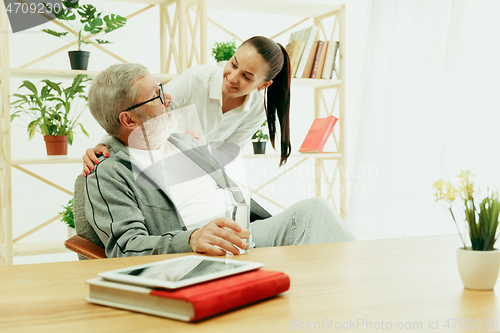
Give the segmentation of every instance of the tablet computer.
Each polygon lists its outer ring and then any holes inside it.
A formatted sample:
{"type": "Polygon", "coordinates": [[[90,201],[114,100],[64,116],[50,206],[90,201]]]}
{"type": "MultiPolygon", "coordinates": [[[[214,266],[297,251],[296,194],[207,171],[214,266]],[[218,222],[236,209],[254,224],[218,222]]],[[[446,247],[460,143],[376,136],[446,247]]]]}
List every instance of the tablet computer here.
{"type": "Polygon", "coordinates": [[[231,259],[190,255],[182,257],[135,266],[99,273],[98,276],[108,280],[143,286],[156,288],[175,289],[227,276],[258,269],[266,265],[262,263],[235,260],[231,259]]]}

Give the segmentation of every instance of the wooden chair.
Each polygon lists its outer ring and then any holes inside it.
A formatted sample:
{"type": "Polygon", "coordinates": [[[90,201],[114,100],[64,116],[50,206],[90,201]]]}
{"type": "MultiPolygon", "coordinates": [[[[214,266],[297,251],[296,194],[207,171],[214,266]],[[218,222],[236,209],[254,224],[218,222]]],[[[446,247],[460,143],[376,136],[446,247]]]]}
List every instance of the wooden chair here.
{"type": "Polygon", "coordinates": [[[106,258],[104,244],[103,244],[86,218],[84,213],[85,197],[84,198],[85,178],[81,175],[79,175],[75,182],[73,208],[75,227],[77,235],[74,236],[65,241],[65,247],[77,253],[80,260],[93,259],[101,259],[106,258]]]}

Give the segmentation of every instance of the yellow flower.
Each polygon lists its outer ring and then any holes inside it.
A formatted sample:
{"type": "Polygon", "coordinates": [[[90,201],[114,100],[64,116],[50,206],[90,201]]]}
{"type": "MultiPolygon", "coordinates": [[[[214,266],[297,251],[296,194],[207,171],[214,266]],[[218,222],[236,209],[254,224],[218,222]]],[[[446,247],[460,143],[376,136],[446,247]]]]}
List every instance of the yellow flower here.
{"type": "Polygon", "coordinates": [[[433,187],[438,191],[442,191],[442,188],[444,184],[444,181],[443,180],[440,180],[436,181],[433,185],[433,187]]]}
{"type": "Polygon", "coordinates": [[[470,178],[468,177],[472,177],[475,175],[471,175],[471,171],[469,170],[461,170],[461,174],[457,176],[460,178],[469,180],[468,179],[470,178]]]}
{"type": "Polygon", "coordinates": [[[446,189],[443,192],[443,199],[450,202],[450,203],[454,201],[458,192],[449,181],[445,183],[444,183],[443,187],[446,189]]]}

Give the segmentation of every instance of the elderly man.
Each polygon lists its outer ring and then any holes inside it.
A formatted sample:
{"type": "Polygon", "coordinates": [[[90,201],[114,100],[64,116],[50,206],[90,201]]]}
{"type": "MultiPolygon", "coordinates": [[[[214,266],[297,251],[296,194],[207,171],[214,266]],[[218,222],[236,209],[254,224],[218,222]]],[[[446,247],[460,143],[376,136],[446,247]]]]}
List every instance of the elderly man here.
{"type": "MultiPolygon", "coordinates": [[[[215,149],[208,149],[189,134],[171,134],[176,123],[168,110],[171,98],[144,66],[136,64],[121,64],[112,66],[98,75],[89,91],[89,107],[93,116],[111,137],[106,143],[109,149],[109,157],[101,160],[92,173],[86,177],[86,193],[85,215],[105,246],[107,257],[172,253],[195,252],[222,255],[227,251],[237,255],[245,246],[244,240],[251,234],[256,247],[276,246],[344,241],[354,239],[339,216],[325,200],[317,198],[305,200],[293,205],[280,214],[253,222],[250,230],[242,230],[238,224],[225,216],[224,188],[235,185],[226,174],[219,158],[214,158],[215,149]]],[[[233,147],[227,146],[223,150],[230,153],[233,147]]]]}

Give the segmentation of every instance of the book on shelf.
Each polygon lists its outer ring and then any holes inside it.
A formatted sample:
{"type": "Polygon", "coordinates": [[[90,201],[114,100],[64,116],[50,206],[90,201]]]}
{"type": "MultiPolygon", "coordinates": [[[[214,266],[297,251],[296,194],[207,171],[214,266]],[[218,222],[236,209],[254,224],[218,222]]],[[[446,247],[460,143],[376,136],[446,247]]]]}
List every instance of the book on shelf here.
{"type": "MultiPolygon", "coordinates": [[[[286,49],[288,53],[290,59],[290,63],[291,73],[294,73],[296,71],[301,55],[302,54],[305,42],[301,40],[295,40],[288,44],[287,43],[286,49]]],[[[292,75],[293,78],[293,74],[292,75]]]]}
{"type": "Polygon", "coordinates": [[[312,68],[311,72],[309,76],[311,78],[315,78],[316,76],[317,71],[321,54],[322,50],[323,50],[324,42],[322,41],[318,41],[318,45],[314,59],[312,68]]]}
{"type": "Polygon", "coordinates": [[[326,54],[324,64],[322,75],[321,77],[324,79],[331,79],[331,70],[333,67],[334,58],[336,50],[337,47],[338,49],[338,42],[336,41],[330,40],[329,43],[329,47],[326,54]]]}
{"type": "Polygon", "coordinates": [[[325,62],[325,58],[329,44],[329,42],[327,41],[323,43],[323,47],[319,56],[319,59],[316,73],[315,78],[320,79],[322,78],[322,74],[325,62]]]}
{"type": "Polygon", "coordinates": [[[317,38],[319,30],[317,26],[311,26],[311,27],[297,31],[291,34],[290,39],[288,44],[290,44],[296,40],[300,40],[304,41],[303,51],[301,53],[295,72],[292,69],[292,77],[300,78],[302,77],[314,42],[317,38]]]}
{"type": "Polygon", "coordinates": [[[322,153],[325,145],[330,135],[333,131],[333,129],[338,119],[333,116],[327,116],[329,117],[315,119],[308,132],[298,152],[305,153],[322,153]]]}
{"type": "Polygon", "coordinates": [[[315,57],[319,41],[315,41],[311,49],[308,60],[306,64],[302,78],[309,78],[311,73],[315,57]]]}
{"type": "MultiPolygon", "coordinates": [[[[339,41],[336,41],[335,44],[333,52],[333,60],[330,62],[332,63],[329,76],[330,76],[330,79],[332,79],[334,78],[333,73],[336,72],[336,67],[335,69],[336,63],[336,59],[339,52],[339,41]]],[[[338,77],[338,74],[337,75],[338,77]]]]}
{"type": "Polygon", "coordinates": [[[197,321],[277,295],[289,289],[290,283],[289,277],[281,272],[262,270],[256,270],[210,281],[175,290],[157,289],[117,282],[108,281],[101,278],[88,279],[90,293],[87,301],[97,304],[160,316],[185,321],[197,321]]]}

